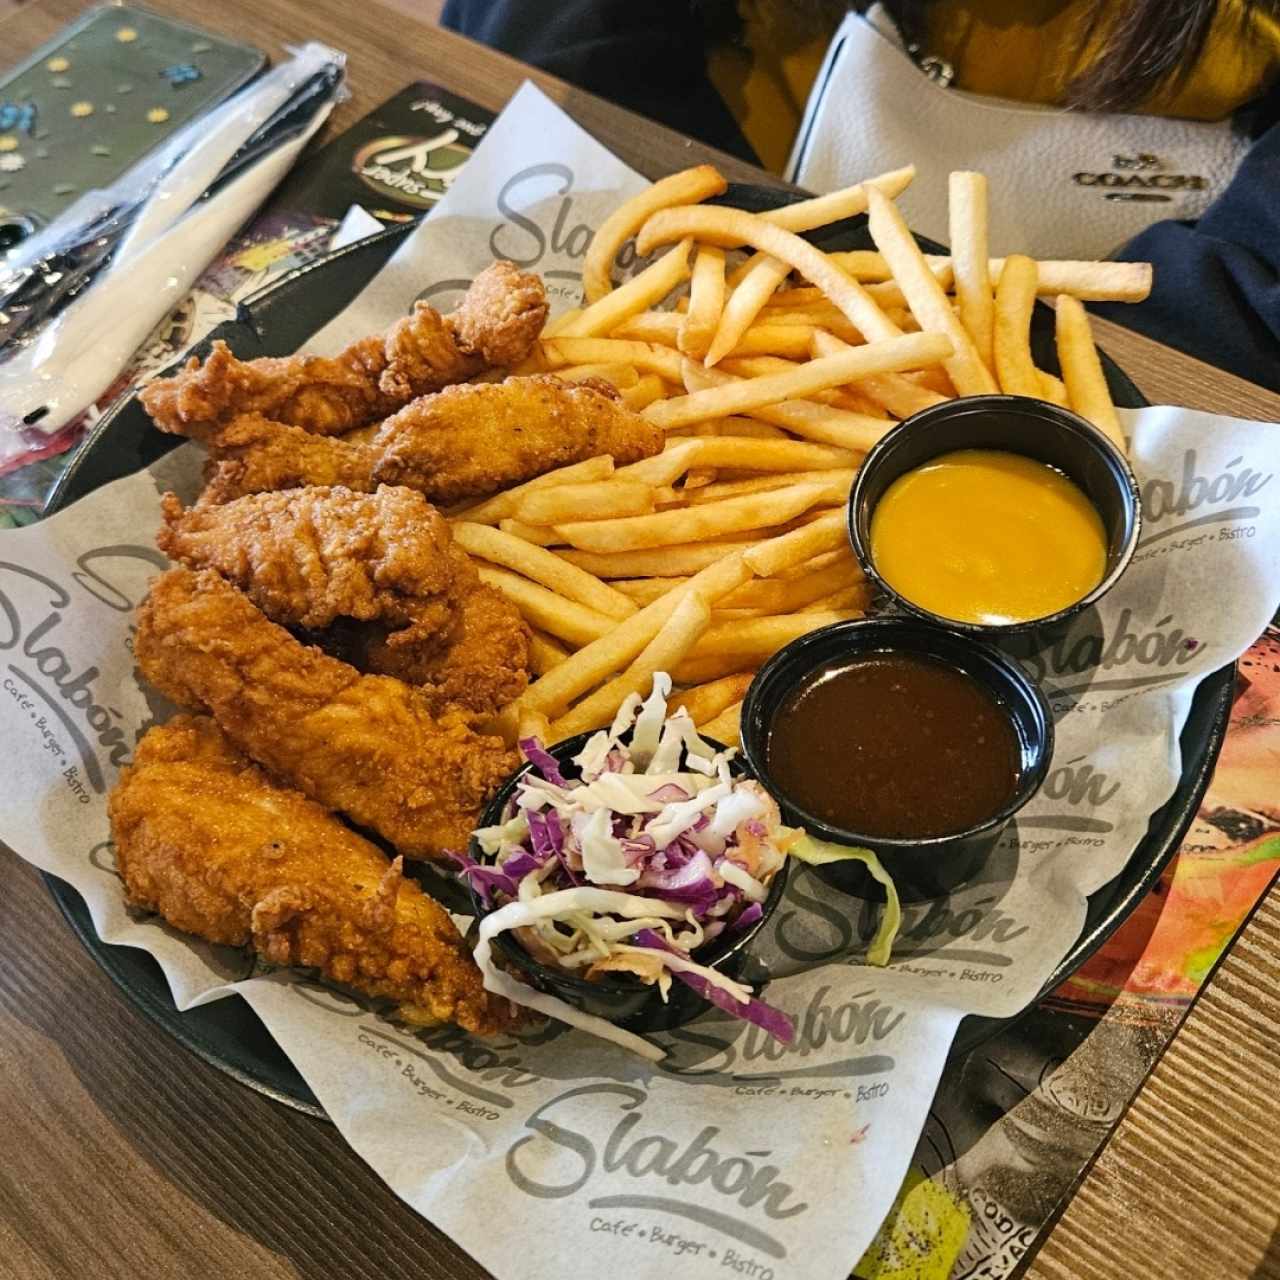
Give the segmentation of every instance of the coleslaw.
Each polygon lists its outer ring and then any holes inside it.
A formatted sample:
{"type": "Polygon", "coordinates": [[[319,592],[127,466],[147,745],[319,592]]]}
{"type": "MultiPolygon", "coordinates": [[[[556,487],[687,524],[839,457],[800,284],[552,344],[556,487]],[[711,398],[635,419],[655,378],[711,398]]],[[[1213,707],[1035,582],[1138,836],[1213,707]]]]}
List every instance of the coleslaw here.
{"type": "Polygon", "coordinates": [[[733,773],[734,749],[719,749],[702,738],[683,706],[668,716],[669,675],[657,673],[648,699],[634,693],[620,707],[611,726],[592,735],[573,759],[568,779],[556,759],[532,738],[519,743],[531,767],[520,777],[502,822],[473,833],[480,858],[455,854],[463,875],[489,910],[481,919],[475,955],[488,990],[656,1060],[663,1052],[645,1039],[515,979],[494,964],[491,941],[500,933],[511,932],[536,962],[589,981],[623,973],[657,987],[665,1001],[673,980],[686,984],[711,1003],[789,1044],[795,1027],[785,1014],[756,997],[749,986],[698,960],[698,953],[716,940],[739,935],[761,921],[771,884],[790,852],[811,863],[846,856],[876,859],[864,850],[818,852],[804,832],[784,826],[776,802],[756,780],[733,773]]]}

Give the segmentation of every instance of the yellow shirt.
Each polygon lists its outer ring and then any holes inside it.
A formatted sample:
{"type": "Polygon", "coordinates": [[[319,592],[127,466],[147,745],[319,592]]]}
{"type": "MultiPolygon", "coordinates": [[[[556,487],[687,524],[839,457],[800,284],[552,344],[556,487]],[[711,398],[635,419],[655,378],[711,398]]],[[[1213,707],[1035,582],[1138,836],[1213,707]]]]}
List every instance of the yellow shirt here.
{"type": "MultiPolygon", "coordinates": [[[[939,0],[929,8],[927,52],[943,59],[955,69],[954,87],[971,92],[1027,102],[1060,102],[1065,86],[1091,63],[1105,37],[1106,21],[1091,36],[1086,27],[1091,0],[939,0]]],[[[742,31],[740,42],[711,50],[708,67],[710,77],[765,166],[778,172],[785,165],[810,88],[823,59],[831,32],[796,23],[786,0],[739,0],[742,31]]],[[[1154,114],[1204,120],[1221,120],[1266,89],[1280,70],[1280,21],[1260,14],[1246,30],[1240,0],[1224,0],[1212,25],[1204,53],[1185,80],[1156,94],[1141,109],[1154,114]]],[[[1126,0],[1112,0],[1114,10],[1126,0]]]]}

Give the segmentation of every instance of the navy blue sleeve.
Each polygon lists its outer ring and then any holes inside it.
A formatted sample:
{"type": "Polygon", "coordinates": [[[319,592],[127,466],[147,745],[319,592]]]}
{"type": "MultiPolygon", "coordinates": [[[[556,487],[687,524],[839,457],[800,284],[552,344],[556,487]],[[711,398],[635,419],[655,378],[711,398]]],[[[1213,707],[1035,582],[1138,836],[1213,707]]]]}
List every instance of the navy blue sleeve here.
{"type": "Polygon", "coordinates": [[[1116,255],[1120,260],[1153,262],[1154,282],[1151,297],[1141,304],[1098,304],[1090,307],[1100,315],[1276,392],[1280,392],[1280,126],[1275,124],[1251,147],[1230,185],[1196,223],[1164,222],[1147,229],[1116,255]]]}
{"type": "Polygon", "coordinates": [[[627,0],[559,0],[554,4],[514,0],[448,0],[442,15],[443,25],[546,71],[576,86],[754,164],[759,162],[706,73],[706,33],[689,0],[669,0],[658,6],[627,0]]]}

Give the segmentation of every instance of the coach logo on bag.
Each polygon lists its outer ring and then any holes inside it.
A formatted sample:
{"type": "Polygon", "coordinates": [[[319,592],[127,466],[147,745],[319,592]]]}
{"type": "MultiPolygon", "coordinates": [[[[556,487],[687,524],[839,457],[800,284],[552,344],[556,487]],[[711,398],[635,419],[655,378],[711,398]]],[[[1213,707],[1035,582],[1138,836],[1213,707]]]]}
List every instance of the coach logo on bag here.
{"type": "Polygon", "coordinates": [[[1161,163],[1159,157],[1149,153],[1140,153],[1134,156],[1115,155],[1113,159],[1113,168],[1119,170],[1134,169],[1141,170],[1161,168],[1161,163]]]}
{"type": "Polygon", "coordinates": [[[1076,172],[1071,180],[1078,186],[1104,188],[1104,198],[1110,201],[1170,202],[1173,198],[1168,191],[1198,191],[1207,189],[1207,179],[1199,175],[1175,174],[1150,171],[1164,168],[1160,157],[1152,153],[1138,153],[1133,155],[1117,154],[1113,155],[1113,172],[1076,172]]]}

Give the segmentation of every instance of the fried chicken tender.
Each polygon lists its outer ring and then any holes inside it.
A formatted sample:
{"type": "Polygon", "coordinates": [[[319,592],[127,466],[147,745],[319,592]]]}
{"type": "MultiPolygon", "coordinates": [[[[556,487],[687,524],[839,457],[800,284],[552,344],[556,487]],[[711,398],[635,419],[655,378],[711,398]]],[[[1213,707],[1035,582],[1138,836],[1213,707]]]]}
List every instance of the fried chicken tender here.
{"type": "Polygon", "coordinates": [[[438,858],[463,848],[484,804],[519,761],[499,739],[474,732],[469,715],[456,711],[433,715],[424,694],[398,679],[367,674],[298,641],[213,570],[174,569],[161,576],[140,608],[134,655],[144,676],[166,696],[187,709],[208,711],[236,746],[291,786],[382,836],[408,857],[438,858]]]}
{"type": "Polygon", "coordinates": [[[191,568],[213,568],[243,591],[271,620],[290,627],[325,628],[340,617],[380,622],[391,631],[391,647],[410,645],[436,653],[449,641],[462,595],[477,584],[477,576],[465,553],[452,545],[448,524],[419,492],[383,485],[373,494],[354,493],[343,487],[315,487],[247,496],[219,506],[197,506],[186,512],[175,495],[166,493],[161,503],[165,522],[156,537],[160,551],[191,568]]]}
{"type": "Polygon", "coordinates": [[[342,618],[378,626],[314,639],[357,667],[420,685],[432,711],[443,712],[454,706],[479,713],[492,712],[521,694],[528,684],[529,632],[515,605],[482,583],[466,554],[452,544],[448,524],[419,492],[385,485],[369,496],[338,487],[318,487],[244,496],[219,506],[198,505],[185,512],[174,494],[163,496],[164,523],[156,543],[170,558],[194,569],[212,568],[240,589],[275,623],[311,631],[327,629],[342,618]]]}
{"type": "Polygon", "coordinates": [[[297,427],[284,425],[256,413],[240,416],[210,436],[208,442],[214,453],[205,473],[206,485],[200,497],[200,505],[214,505],[253,493],[294,489],[309,485],[342,487],[359,492],[372,492],[377,486],[372,473],[378,455],[366,446],[336,438],[316,435],[297,427]]]}
{"type": "Polygon", "coordinates": [[[417,488],[444,506],[466,498],[488,495],[560,467],[607,453],[621,466],[658,453],[665,443],[662,430],[620,404],[614,391],[601,385],[571,384],[550,375],[509,377],[502,382],[453,386],[434,395],[415,400],[385,421],[369,448],[378,455],[374,468],[375,480],[417,488]]]}
{"type": "Polygon", "coordinates": [[[458,386],[415,400],[383,423],[369,439],[365,428],[357,441],[320,437],[256,414],[244,415],[206,437],[214,458],[200,502],[208,506],[248,494],[313,485],[340,485],[356,491],[372,491],[381,482],[415,488],[441,504],[488,495],[558,467],[608,452],[620,466],[662,451],[663,432],[619,403],[611,386],[591,380],[573,385],[551,375],[513,376],[501,382],[458,386]]]}
{"type": "Polygon", "coordinates": [[[449,914],[402,873],[402,859],[393,861],[317,803],[279,783],[240,753],[210,718],[184,715],[148,732],[138,746],[135,763],[124,772],[108,803],[117,864],[130,902],[160,914],[172,926],[215,943],[252,946],[268,963],[318,969],[325,977],[375,997],[395,1001],[413,1021],[455,1022],[470,1031],[488,1035],[511,1023],[511,1007],[485,992],[479,971],[449,914]]]}
{"type": "Polygon", "coordinates": [[[361,666],[418,685],[434,707],[459,706],[479,713],[494,712],[520,696],[527,689],[530,660],[530,631],[515,606],[497,590],[478,583],[461,597],[453,630],[448,645],[441,647],[401,638],[405,633],[393,633],[389,639],[374,637],[364,650],[361,666]]]}
{"type": "Polygon", "coordinates": [[[475,279],[458,309],[446,317],[421,301],[385,334],[362,338],[333,357],[301,355],[239,361],[222,342],[215,342],[203,364],[193,356],[179,374],[154,381],[141,391],[141,401],[161,431],[204,439],[235,417],[253,413],[321,435],[335,435],[384,417],[414,398],[468,378],[497,363],[517,363],[527,355],[546,320],[547,304],[541,280],[507,262],[495,262],[475,279]]]}
{"type": "Polygon", "coordinates": [[[456,310],[445,319],[460,350],[478,356],[488,368],[505,368],[518,364],[528,356],[545,323],[548,311],[545,289],[539,276],[520,271],[511,261],[497,260],[476,277],[456,310]]]}

